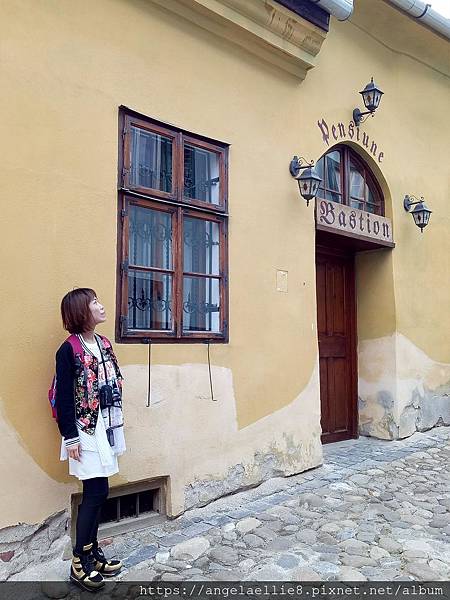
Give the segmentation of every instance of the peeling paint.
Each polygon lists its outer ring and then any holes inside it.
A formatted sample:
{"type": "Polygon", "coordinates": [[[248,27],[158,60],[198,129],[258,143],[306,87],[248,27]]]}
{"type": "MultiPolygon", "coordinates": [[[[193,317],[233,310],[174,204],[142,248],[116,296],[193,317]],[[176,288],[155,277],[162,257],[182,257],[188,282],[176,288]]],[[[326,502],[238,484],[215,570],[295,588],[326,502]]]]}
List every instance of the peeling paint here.
{"type": "Polygon", "coordinates": [[[450,382],[447,386],[442,386],[437,390],[430,390],[425,386],[421,389],[418,388],[413,391],[411,403],[405,407],[400,416],[399,429],[399,438],[407,437],[416,431],[425,431],[435,426],[450,425],[450,382]]]}
{"type": "Polygon", "coordinates": [[[255,452],[253,460],[250,464],[239,463],[230,467],[223,477],[212,479],[197,479],[185,487],[185,505],[186,509],[205,505],[219,497],[256,486],[269,478],[292,475],[306,470],[311,463],[311,457],[315,455],[314,442],[307,448],[301,443],[296,444],[292,436],[285,436],[286,446],[280,447],[272,446],[268,452],[255,452]]]}
{"type": "Polygon", "coordinates": [[[379,404],[385,408],[386,410],[391,409],[394,405],[394,398],[393,398],[391,393],[383,390],[377,393],[377,400],[379,404]]]}
{"type": "Polygon", "coordinates": [[[216,402],[211,402],[207,372],[204,364],[187,363],[182,365],[152,365],[152,374],[152,405],[146,406],[147,369],[142,365],[125,365],[121,368],[127,382],[125,408],[125,415],[128,452],[121,459],[121,469],[131,481],[164,476],[170,478],[170,492],[168,514],[174,516],[193,506],[202,505],[218,497],[258,483],[275,475],[288,475],[318,466],[322,461],[318,368],[316,364],[307,386],[290,403],[246,426],[240,427],[238,423],[233,375],[230,368],[211,366],[216,402]]]}
{"type": "Polygon", "coordinates": [[[450,365],[435,362],[403,335],[398,333],[391,336],[359,343],[359,363],[360,367],[359,386],[360,434],[386,439],[396,439],[410,436],[416,431],[424,431],[436,426],[450,425],[450,365]]]}
{"type": "Polygon", "coordinates": [[[46,518],[43,522],[34,525],[22,524],[6,527],[0,530],[0,580],[4,581],[14,574],[20,572],[30,564],[30,555],[39,555],[42,562],[60,554],[64,543],[70,540],[66,534],[69,516],[67,511],[60,511],[46,518]]]}

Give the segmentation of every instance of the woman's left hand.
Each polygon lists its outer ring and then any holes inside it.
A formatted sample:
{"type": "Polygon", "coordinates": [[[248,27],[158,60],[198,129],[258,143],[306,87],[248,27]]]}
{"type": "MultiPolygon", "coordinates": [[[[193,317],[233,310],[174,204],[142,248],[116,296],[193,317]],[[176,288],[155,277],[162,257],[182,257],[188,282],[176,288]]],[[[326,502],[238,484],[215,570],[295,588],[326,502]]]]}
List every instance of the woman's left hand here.
{"type": "Polygon", "coordinates": [[[68,449],[68,456],[73,459],[78,461],[81,462],[81,444],[77,444],[68,449]]]}

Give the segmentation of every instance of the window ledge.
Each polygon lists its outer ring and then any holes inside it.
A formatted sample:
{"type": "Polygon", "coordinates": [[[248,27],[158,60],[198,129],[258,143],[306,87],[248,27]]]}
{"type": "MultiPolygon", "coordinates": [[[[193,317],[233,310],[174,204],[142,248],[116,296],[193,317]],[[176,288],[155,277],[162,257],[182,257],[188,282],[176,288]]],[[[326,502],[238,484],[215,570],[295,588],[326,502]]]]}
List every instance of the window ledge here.
{"type": "Polygon", "coordinates": [[[240,46],[276,67],[292,74],[302,81],[309,69],[315,66],[317,56],[326,37],[326,32],[293,12],[269,0],[170,0],[151,0],[163,8],[191,21],[212,33],[240,46]]]}
{"type": "Polygon", "coordinates": [[[113,522],[100,524],[98,531],[98,537],[99,539],[121,535],[129,532],[162,524],[167,520],[167,517],[156,512],[151,513],[145,513],[137,517],[126,518],[122,519],[118,522],[113,522]]]}

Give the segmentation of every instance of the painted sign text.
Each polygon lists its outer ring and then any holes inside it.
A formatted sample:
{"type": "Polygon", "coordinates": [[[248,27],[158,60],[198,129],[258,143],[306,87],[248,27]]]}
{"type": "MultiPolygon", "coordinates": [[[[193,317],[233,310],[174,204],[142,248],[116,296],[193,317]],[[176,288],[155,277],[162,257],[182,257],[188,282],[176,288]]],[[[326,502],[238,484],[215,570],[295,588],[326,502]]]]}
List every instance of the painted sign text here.
{"type": "Polygon", "coordinates": [[[329,125],[323,118],[316,122],[321,132],[323,140],[326,144],[328,146],[337,142],[347,140],[359,142],[380,164],[384,158],[384,152],[380,151],[376,142],[370,139],[368,135],[364,132],[360,132],[359,126],[357,128],[352,120],[347,126],[341,122],[329,125]]]}
{"type": "Polygon", "coordinates": [[[393,243],[392,226],[391,219],[370,213],[334,202],[317,198],[316,203],[316,220],[318,225],[331,231],[345,233],[354,236],[368,238],[382,242],[389,243],[393,243]]]}

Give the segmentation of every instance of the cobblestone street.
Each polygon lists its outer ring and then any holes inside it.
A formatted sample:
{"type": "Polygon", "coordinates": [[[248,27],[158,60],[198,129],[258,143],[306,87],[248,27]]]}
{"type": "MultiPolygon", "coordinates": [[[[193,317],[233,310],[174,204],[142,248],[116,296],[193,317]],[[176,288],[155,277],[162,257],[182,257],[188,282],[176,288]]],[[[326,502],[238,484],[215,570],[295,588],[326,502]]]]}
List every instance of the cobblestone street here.
{"type": "MultiPolygon", "coordinates": [[[[130,581],[173,580],[355,580],[448,580],[450,573],[450,479],[448,471],[450,455],[450,428],[440,427],[424,433],[417,433],[405,440],[388,442],[366,437],[324,446],[324,466],[308,472],[287,478],[272,479],[253,489],[220,499],[201,509],[191,510],[180,517],[157,526],[117,537],[104,548],[106,556],[123,558],[126,567],[119,578],[130,581]]],[[[59,560],[50,562],[38,578],[65,579],[71,563],[59,560]]],[[[36,577],[36,571],[31,569],[10,578],[16,580],[36,577]]]]}

